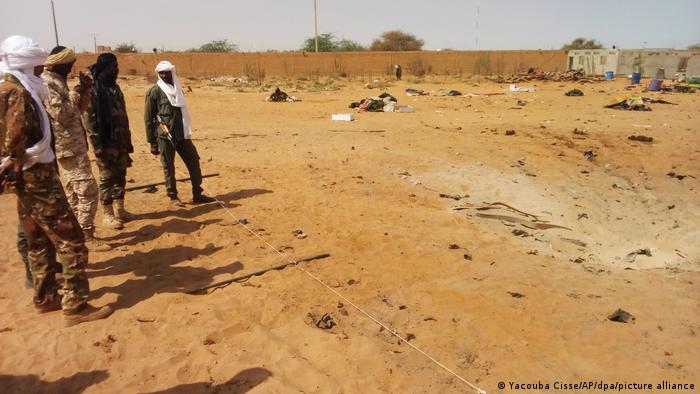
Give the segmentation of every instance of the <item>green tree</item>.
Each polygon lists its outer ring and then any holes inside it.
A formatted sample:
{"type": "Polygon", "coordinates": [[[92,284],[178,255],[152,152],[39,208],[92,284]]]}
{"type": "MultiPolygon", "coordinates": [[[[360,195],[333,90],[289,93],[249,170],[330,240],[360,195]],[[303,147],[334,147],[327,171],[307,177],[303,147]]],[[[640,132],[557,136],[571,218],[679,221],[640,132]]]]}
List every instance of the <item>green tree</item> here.
{"type": "Polygon", "coordinates": [[[587,39],[582,37],[578,37],[573,40],[569,43],[564,45],[561,49],[567,51],[579,49],[598,49],[603,48],[603,45],[595,39],[587,39]]]}
{"type": "Polygon", "coordinates": [[[136,53],[139,51],[138,50],[133,42],[122,42],[117,45],[114,50],[117,53],[136,53]]]}
{"type": "Polygon", "coordinates": [[[236,44],[230,43],[226,38],[221,40],[214,40],[207,42],[209,43],[204,44],[197,49],[190,50],[190,51],[201,52],[208,52],[212,53],[217,52],[234,52],[239,50],[236,44]]]}
{"type": "Polygon", "coordinates": [[[347,39],[341,39],[335,43],[335,51],[342,52],[352,52],[365,51],[366,49],[364,46],[357,42],[347,39]]]}
{"type": "MultiPolygon", "coordinates": [[[[335,38],[332,33],[327,33],[318,35],[318,52],[329,52],[333,51],[334,47],[334,42],[335,38]]],[[[305,40],[301,51],[315,52],[315,37],[310,37],[305,40]]]]}
{"type": "MultiPolygon", "coordinates": [[[[360,44],[354,41],[347,39],[337,39],[333,33],[326,33],[318,35],[318,48],[319,52],[347,52],[362,51],[366,49],[360,44]]],[[[315,37],[310,37],[305,40],[301,49],[302,51],[311,52],[315,52],[315,37]]]]}
{"type": "Polygon", "coordinates": [[[385,32],[378,38],[373,41],[370,47],[370,51],[420,51],[425,43],[424,40],[418,38],[411,34],[398,30],[390,31],[385,32]]]}
{"type": "Polygon", "coordinates": [[[700,43],[698,43],[688,46],[688,49],[691,50],[695,50],[700,49],[700,43]]]}

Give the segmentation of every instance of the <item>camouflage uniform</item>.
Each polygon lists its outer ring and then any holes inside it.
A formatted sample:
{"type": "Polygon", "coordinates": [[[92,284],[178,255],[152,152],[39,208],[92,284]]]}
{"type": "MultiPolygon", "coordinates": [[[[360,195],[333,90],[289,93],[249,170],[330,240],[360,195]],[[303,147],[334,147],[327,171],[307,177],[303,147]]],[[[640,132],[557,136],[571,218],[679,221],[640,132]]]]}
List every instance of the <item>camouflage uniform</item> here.
{"type": "Polygon", "coordinates": [[[114,200],[124,200],[127,168],[131,166],[131,159],[128,154],[133,153],[133,147],[131,141],[131,136],[124,98],[120,88],[116,85],[112,87],[103,87],[103,93],[106,97],[99,98],[94,87],[88,110],[83,116],[83,123],[94,150],[101,153],[97,158],[100,178],[99,187],[100,200],[103,205],[111,205],[114,200]],[[109,119],[101,120],[106,124],[98,125],[99,115],[97,111],[99,99],[109,110],[109,119]]]}
{"type": "Polygon", "coordinates": [[[89,102],[90,91],[83,86],[79,85],[73,91],[69,91],[66,80],[52,71],[45,71],[42,76],[49,90],[49,96],[46,102],[46,108],[51,120],[53,128],[55,143],[55,151],[68,201],[84,232],[90,234],[94,232],[94,220],[97,209],[98,190],[87,153],[88,149],[86,133],[81,120],[80,110],[85,110],[89,102]]]}
{"type": "MultiPolygon", "coordinates": [[[[19,217],[27,237],[29,253],[29,261],[33,275],[34,293],[34,303],[36,307],[41,308],[52,304],[58,295],[54,269],[49,262],[49,244],[56,246],[59,261],[63,267],[63,275],[64,281],[62,307],[66,314],[76,313],[86,303],[89,287],[85,269],[88,259],[88,253],[80,226],[69,206],[53,163],[38,163],[25,170],[18,176],[17,189],[19,217]]],[[[4,75],[5,82],[0,83],[0,156],[8,156],[17,160],[22,160],[26,149],[40,140],[42,136],[37,109],[30,94],[13,75],[4,75]]]]}

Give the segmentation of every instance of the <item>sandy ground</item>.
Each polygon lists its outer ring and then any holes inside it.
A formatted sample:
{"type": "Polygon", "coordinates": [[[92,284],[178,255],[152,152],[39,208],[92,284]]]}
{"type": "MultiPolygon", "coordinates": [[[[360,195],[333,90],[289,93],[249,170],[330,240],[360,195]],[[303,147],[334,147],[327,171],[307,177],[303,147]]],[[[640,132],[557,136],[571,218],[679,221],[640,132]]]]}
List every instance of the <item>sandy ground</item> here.
{"type": "MultiPolygon", "coordinates": [[[[490,392],[499,392],[498,382],[543,383],[587,381],[700,384],[700,163],[700,94],[651,94],[679,105],[652,104],[653,112],[628,112],[602,108],[613,96],[625,92],[626,80],[594,84],[537,82],[537,92],[485,97],[439,97],[434,94],[454,88],[466,92],[507,92],[507,85],[442,78],[431,82],[390,84],[384,89],[366,89],[361,82],[335,82],[339,90],[284,89],[304,100],[297,103],[266,103],[260,91],[197,80],[188,96],[204,173],[220,172],[221,176],[204,180],[205,191],[223,200],[233,216],[247,219],[249,229],[293,259],[328,252],[333,257],[302,264],[305,269],[470,382],[490,392]],[[360,113],[354,123],[330,121],[331,113],[350,112],[349,103],[387,90],[415,109],[416,113],[360,113]],[[609,321],[608,316],[620,307],[637,318],[628,324],[609,321]],[[433,92],[429,97],[407,97],[402,93],[407,85],[433,92]],[[626,258],[629,252],[648,247],[652,255],[626,258]],[[653,143],[629,141],[628,135],[653,136],[653,143]],[[564,97],[565,90],[582,88],[585,97],[564,97]],[[291,233],[298,228],[308,236],[300,240],[291,233]],[[582,155],[591,150],[598,156],[589,161],[582,155]],[[671,171],[688,177],[680,179],[666,175],[671,171]]],[[[60,312],[39,316],[31,308],[31,291],[23,288],[23,270],[14,245],[16,225],[15,196],[1,196],[0,319],[0,390],[4,393],[243,393],[474,392],[472,388],[406,345],[296,267],[276,271],[203,295],[185,295],[182,290],[282,263],[280,257],[215,204],[170,211],[163,186],[156,193],[130,192],[126,206],[139,217],[120,232],[98,229],[114,251],[90,254],[91,303],[114,306],[116,313],[106,320],[64,329],[60,312]],[[337,325],[328,331],[314,327],[309,316],[329,313],[337,325]]],[[[137,148],[128,176],[131,185],[163,180],[159,162],[148,153],[144,142],[142,114],[146,80],[122,80],[137,148]]],[[[191,198],[188,183],[179,184],[182,199],[191,198]]],[[[179,175],[187,175],[178,160],[179,175]]]]}

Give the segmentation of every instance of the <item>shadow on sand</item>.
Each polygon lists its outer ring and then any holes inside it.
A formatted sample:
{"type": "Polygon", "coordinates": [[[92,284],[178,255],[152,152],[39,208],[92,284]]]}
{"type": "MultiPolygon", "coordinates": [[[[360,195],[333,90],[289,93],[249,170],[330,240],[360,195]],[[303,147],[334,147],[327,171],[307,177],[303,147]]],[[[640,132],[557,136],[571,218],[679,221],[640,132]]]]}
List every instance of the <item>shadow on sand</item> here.
{"type": "Polygon", "coordinates": [[[233,274],[243,268],[243,264],[239,262],[232,262],[224,266],[208,269],[203,267],[181,266],[176,266],[177,264],[194,259],[200,256],[209,256],[222,249],[210,244],[201,249],[184,246],[161,249],[155,249],[148,252],[135,252],[90,265],[89,270],[90,277],[119,275],[132,272],[137,278],[128,280],[116,286],[105,286],[91,291],[91,297],[98,298],[108,293],[114,293],[119,296],[112,306],[115,310],[131,307],[157,294],[164,293],[179,293],[195,285],[210,283],[217,274],[233,274]]]}
{"type": "Polygon", "coordinates": [[[149,394],[195,394],[220,393],[241,394],[246,393],[264,382],[273,375],[268,369],[256,367],[243,370],[238,373],[226,382],[220,384],[214,385],[208,382],[203,382],[179,385],[168,389],[146,393],[149,394]]]}
{"type": "Polygon", "coordinates": [[[38,375],[8,375],[0,374],[0,391],[4,394],[46,393],[81,393],[89,387],[105,380],[109,377],[109,373],[103,369],[98,371],[80,372],[68,377],[64,377],[52,382],[44,381],[40,379],[38,375]]]}

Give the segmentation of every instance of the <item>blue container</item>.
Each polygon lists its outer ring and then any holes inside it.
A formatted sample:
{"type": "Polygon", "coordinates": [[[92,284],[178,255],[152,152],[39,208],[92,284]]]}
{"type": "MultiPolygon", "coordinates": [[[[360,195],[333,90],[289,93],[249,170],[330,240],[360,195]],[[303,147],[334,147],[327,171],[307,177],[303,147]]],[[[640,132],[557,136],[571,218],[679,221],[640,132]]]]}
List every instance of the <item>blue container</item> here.
{"type": "Polygon", "coordinates": [[[605,79],[608,80],[613,80],[614,78],[614,72],[612,71],[606,71],[605,74],[605,79]]]}
{"type": "Polygon", "coordinates": [[[650,83],[647,90],[650,91],[660,91],[662,84],[662,80],[656,79],[655,79],[650,82],[650,83]]]}
{"type": "Polygon", "coordinates": [[[641,73],[639,72],[633,72],[632,74],[631,83],[634,84],[639,84],[641,80],[641,73]]]}

